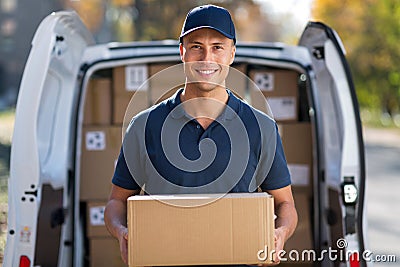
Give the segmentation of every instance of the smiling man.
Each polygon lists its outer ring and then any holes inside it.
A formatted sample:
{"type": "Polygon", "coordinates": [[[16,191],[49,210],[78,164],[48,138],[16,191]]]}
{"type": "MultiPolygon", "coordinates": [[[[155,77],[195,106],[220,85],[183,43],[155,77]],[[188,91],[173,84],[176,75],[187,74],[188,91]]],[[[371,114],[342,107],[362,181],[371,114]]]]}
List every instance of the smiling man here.
{"type": "Polygon", "coordinates": [[[185,86],[168,99],[136,116],[131,122],[127,130],[113,177],[113,187],[105,213],[105,222],[111,234],[119,240],[122,257],[126,263],[127,255],[126,200],[129,196],[137,194],[143,189],[147,194],[216,193],[256,192],[260,188],[274,196],[276,218],[275,241],[277,250],[283,249],[284,243],[292,235],[297,223],[297,215],[293,200],[290,183],[290,176],[276,124],[271,118],[237,98],[225,85],[225,80],[229,72],[229,66],[234,62],[236,38],[234,24],[227,9],[212,5],[205,5],[193,9],[188,13],[181,32],[179,48],[186,78],[185,86]]]}

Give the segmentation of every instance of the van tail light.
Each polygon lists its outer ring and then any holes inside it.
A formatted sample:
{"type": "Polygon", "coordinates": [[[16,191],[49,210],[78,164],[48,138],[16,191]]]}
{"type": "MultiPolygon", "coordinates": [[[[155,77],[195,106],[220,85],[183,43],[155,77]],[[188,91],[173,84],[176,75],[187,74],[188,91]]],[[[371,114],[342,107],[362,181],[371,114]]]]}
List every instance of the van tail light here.
{"type": "Polygon", "coordinates": [[[30,267],[30,260],[26,255],[25,257],[24,255],[20,257],[19,267],[30,267]]]}
{"type": "Polygon", "coordinates": [[[349,259],[350,267],[360,267],[359,254],[360,253],[356,252],[352,254],[351,255],[349,259]]]}

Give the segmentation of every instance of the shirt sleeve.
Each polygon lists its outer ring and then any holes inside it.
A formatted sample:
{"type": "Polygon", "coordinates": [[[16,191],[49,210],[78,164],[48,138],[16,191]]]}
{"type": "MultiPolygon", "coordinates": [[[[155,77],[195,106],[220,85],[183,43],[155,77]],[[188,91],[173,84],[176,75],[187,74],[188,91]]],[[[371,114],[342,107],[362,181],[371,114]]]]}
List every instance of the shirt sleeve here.
{"type": "Polygon", "coordinates": [[[283,148],[281,139],[276,126],[276,146],[274,159],[271,167],[266,177],[260,186],[262,190],[272,190],[282,188],[291,184],[291,179],[286,160],[283,148]]]}
{"type": "Polygon", "coordinates": [[[141,155],[143,155],[143,151],[140,150],[143,148],[144,136],[140,134],[143,132],[141,123],[142,119],[139,117],[135,117],[131,122],[125,134],[117,162],[112,180],[113,184],[126,189],[131,190],[136,190],[141,188],[142,182],[141,182],[144,178],[144,172],[142,164],[143,158],[142,160],[141,155]]]}
{"type": "Polygon", "coordinates": [[[120,153],[117,162],[112,180],[113,184],[126,189],[131,190],[136,190],[140,189],[140,186],[138,185],[133,177],[130,172],[126,162],[124,154],[123,147],[121,147],[120,153]]]}

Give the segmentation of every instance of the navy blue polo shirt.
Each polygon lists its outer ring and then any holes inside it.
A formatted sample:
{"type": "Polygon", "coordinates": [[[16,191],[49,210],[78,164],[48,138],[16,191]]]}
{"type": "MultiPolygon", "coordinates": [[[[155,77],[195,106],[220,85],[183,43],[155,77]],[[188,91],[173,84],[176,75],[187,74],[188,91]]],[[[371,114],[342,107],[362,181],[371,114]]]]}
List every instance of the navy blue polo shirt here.
{"type": "Polygon", "coordinates": [[[186,112],[180,99],[181,89],[174,96],[139,114],[132,120],[127,130],[119,156],[112,182],[116,185],[126,189],[135,190],[145,187],[146,193],[152,194],[211,193],[255,192],[259,186],[264,190],[272,190],[281,188],[290,184],[290,176],[276,124],[271,118],[240,100],[228,90],[228,101],[222,113],[204,130],[198,122],[186,112]]]}

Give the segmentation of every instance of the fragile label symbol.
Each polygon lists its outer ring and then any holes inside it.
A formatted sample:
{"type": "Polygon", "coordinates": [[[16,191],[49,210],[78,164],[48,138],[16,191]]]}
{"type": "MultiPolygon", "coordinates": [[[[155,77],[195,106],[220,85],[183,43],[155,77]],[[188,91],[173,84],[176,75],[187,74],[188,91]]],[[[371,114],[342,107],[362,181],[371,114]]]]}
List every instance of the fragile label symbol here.
{"type": "Polygon", "coordinates": [[[91,150],[104,150],[106,147],[106,140],[105,133],[101,131],[92,131],[86,133],[86,149],[90,151],[91,150]]]}
{"type": "Polygon", "coordinates": [[[255,82],[261,91],[272,91],[274,87],[274,77],[273,73],[268,73],[262,72],[264,73],[256,73],[254,78],[255,82]]]}
{"type": "Polygon", "coordinates": [[[93,225],[104,225],[104,211],[105,207],[103,206],[97,206],[95,207],[91,207],[90,210],[90,224],[93,225]]]}

